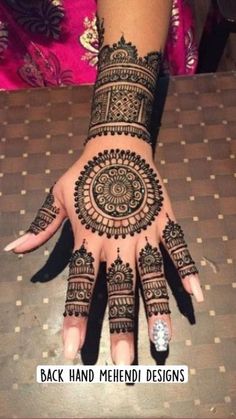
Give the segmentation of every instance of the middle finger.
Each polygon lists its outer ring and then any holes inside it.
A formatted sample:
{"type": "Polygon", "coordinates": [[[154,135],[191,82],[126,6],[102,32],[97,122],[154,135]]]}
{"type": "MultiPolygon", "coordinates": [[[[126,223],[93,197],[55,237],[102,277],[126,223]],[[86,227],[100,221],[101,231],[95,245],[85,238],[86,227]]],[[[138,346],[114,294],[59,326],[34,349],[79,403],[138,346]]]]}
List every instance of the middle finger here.
{"type": "Polygon", "coordinates": [[[115,246],[109,248],[109,252],[106,257],[107,263],[107,279],[109,306],[109,321],[111,337],[111,354],[113,362],[120,365],[129,365],[133,362],[134,356],[134,326],[135,304],[135,285],[136,281],[135,268],[135,251],[131,252],[130,246],[131,242],[130,241],[120,242],[121,246],[119,248],[119,242],[115,241],[115,246]]]}

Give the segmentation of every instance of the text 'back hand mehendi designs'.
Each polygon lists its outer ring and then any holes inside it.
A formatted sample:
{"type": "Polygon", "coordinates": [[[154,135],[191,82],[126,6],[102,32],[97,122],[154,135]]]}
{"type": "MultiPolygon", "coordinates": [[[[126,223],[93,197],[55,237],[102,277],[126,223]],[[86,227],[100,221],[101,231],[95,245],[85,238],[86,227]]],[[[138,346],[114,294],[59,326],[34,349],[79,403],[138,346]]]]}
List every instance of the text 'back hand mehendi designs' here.
{"type": "Polygon", "coordinates": [[[147,242],[144,248],[142,248],[140,252],[138,261],[143,291],[147,314],[150,318],[152,315],[165,314],[169,314],[170,312],[168,301],[169,299],[166,283],[163,272],[163,261],[162,256],[159,250],[155,247],[151,246],[146,238],[147,242]]]}
{"type": "Polygon", "coordinates": [[[41,208],[39,209],[37,214],[34,220],[27,231],[28,232],[34,233],[36,235],[45,230],[54,220],[59,213],[61,209],[55,206],[55,201],[53,193],[53,187],[51,187],[50,191],[47,196],[41,208]]]}
{"type": "Polygon", "coordinates": [[[186,276],[191,275],[198,274],[198,271],[192,258],[187,247],[184,237],[184,233],[179,224],[169,218],[168,214],[166,214],[168,221],[164,229],[163,234],[163,238],[165,242],[167,249],[170,253],[177,267],[180,276],[183,280],[186,276]]]}
{"type": "Polygon", "coordinates": [[[77,316],[87,317],[89,310],[95,278],[94,263],[94,259],[92,253],[87,251],[85,247],[85,239],[80,248],[73,253],[69,264],[69,273],[67,293],[66,299],[64,316],[77,316]]]}
{"type": "Polygon", "coordinates": [[[150,129],[154,96],[162,55],[160,52],[151,52],[142,58],[138,56],[137,48],[125,39],[123,34],[119,41],[111,46],[109,45],[102,46],[103,40],[103,25],[98,20],[98,26],[100,41],[100,49],[99,54],[97,79],[94,88],[91,117],[87,141],[92,138],[97,136],[106,135],[124,134],[139,138],[151,144],[150,129]]]}
{"type": "Polygon", "coordinates": [[[109,313],[110,333],[120,333],[133,332],[134,328],[134,312],[135,308],[134,297],[134,292],[133,271],[129,264],[130,263],[124,263],[121,258],[119,252],[119,247],[117,250],[118,254],[116,260],[111,265],[108,269],[107,276],[108,285],[109,307],[109,313]]]}
{"type": "Polygon", "coordinates": [[[75,183],[74,200],[75,211],[82,224],[93,232],[97,232],[100,236],[106,234],[108,238],[112,237],[116,239],[120,237],[124,238],[128,235],[132,236],[151,225],[162,208],[163,194],[159,181],[155,172],[146,161],[134,152],[127,150],[112,149],[100,153],[86,164],[78,179],[75,183]]]}

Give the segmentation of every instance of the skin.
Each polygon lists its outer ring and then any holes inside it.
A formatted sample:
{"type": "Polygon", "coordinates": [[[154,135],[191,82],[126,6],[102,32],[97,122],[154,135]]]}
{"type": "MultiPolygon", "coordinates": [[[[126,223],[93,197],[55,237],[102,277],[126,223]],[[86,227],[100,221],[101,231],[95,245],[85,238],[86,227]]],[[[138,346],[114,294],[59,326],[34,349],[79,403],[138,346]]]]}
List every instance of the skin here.
{"type": "MultiPolygon", "coordinates": [[[[56,183],[53,189],[55,204],[60,210],[59,214],[46,230],[36,235],[28,233],[6,246],[5,250],[20,253],[26,252],[39,246],[49,239],[60,226],[65,218],[69,218],[72,226],[75,242],[74,249],[79,249],[84,239],[88,242],[88,247],[94,258],[95,278],[97,275],[100,262],[105,261],[108,267],[113,263],[117,256],[117,247],[119,247],[121,257],[125,256],[125,263],[129,263],[135,275],[135,264],[138,259],[140,250],[145,246],[147,236],[150,244],[156,247],[163,241],[162,236],[167,220],[166,212],[173,221],[175,218],[167,192],[153,161],[151,146],[140,139],[120,135],[111,137],[107,136],[94,138],[87,143],[81,157],[74,164],[56,183]],[[74,186],[79,174],[87,162],[101,151],[118,148],[133,151],[143,157],[158,176],[163,192],[163,207],[153,223],[144,231],[131,237],[115,239],[101,236],[86,229],[80,222],[75,212],[73,196],[74,192],[74,186]]],[[[139,55],[143,56],[151,51],[163,51],[167,35],[172,1],[166,0],[131,0],[127,1],[121,0],[99,0],[97,3],[100,20],[104,18],[105,30],[104,44],[113,44],[124,34],[125,38],[137,47],[139,55]]],[[[64,318],[62,336],[64,344],[65,357],[72,360],[83,345],[86,333],[87,318],[68,316],[64,318]]],[[[111,334],[111,354],[114,364],[131,364],[134,358],[134,338],[133,333],[111,334]]],[[[204,301],[198,275],[189,275],[183,279],[183,286],[187,292],[194,295],[197,302],[204,301]]],[[[154,323],[157,319],[164,319],[168,326],[170,340],[171,336],[171,316],[166,314],[148,317],[148,324],[149,338],[153,340],[152,331],[154,323]]]]}

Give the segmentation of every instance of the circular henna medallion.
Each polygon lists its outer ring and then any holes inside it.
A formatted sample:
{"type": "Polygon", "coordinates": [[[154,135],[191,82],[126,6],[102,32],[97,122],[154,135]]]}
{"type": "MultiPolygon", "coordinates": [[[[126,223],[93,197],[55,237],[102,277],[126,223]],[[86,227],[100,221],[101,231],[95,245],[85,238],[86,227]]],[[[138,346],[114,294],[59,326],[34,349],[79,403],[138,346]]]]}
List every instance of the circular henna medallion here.
{"type": "Polygon", "coordinates": [[[160,211],[163,199],[161,187],[156,174],[152,168],[137,154],[128,150],[117,150],[106,150],[102,153],[100,153],[85,165],[83,170],[75,183],[74,201],[75,209],[79,219],[87,228],[101,235],[106,234],[108,238],[112,237],[116,238],[120,237],[125,238],[127,234],[132,236],[136,233],[140,233],[142,229],[146,229],[152,222],[160,211]]]}
{"type": "Polygon", "coordinates": [[[110,166],[103,169],[95,176],[93,183],[93,194],[94,200],[98,208],[107,215],[117,218],[122,218],[131,214],[141,207],[142,204],[145,197],[145,186],[142,180],[132,168],[120,164],[110,166]]]}

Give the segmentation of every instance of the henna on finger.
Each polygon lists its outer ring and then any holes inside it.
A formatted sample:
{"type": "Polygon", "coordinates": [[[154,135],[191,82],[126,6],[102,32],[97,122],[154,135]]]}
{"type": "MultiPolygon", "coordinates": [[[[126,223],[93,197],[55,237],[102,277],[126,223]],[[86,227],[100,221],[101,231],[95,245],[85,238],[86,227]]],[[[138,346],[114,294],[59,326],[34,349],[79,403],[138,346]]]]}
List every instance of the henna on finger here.
{"type": "Polygon", "coordinates": [[[60,210],[55,204],[55,201],[53,193],[53,187],[51,187],[50,191],[46,197],[46,198],[42,206],[38,211],[36,216],[34,220],[27,231],[36,235],[46,230],[46,229],[55,219],[58,214],[59,214],[60,210]]]}
{"type": "Polygon", "coordinates": [[[125,333],[134,331],[134,312],[135,308],[134,293],[134,276],[133,271],[129,264],[123,262],[120,256],[118,247],[117,252],[117,258],[108,269],[107,274],[108,287],[109,305],[109,315],[110,333],[125,333]]]}
{"type": "Polygon", "coordinates": [[[169,304],[168,302],[169,298],[163,271],[163,260],[162,256],[160,252],[157,248],[150,245],[147,238],[146,239],[147,242],[144,248],[140,250],[138,261],[142,285],[144,295],[145,305],[148,318],[149,317],[160,314],[170,314],[169,304]]]}
{"type": "Polygon", "coordinates": [[[104,233],[109,238],[113,237],[116,239],[120,237],[124,238],[128,235],[132,236],[146,229],[155,219],[162,207],[163,195],[162,188],[155,172],[146,161],[134,152],[128,150],[112,149],[101,152],[86,164],[78,179],[75,183],[74,200],[75,211],[79,219],[85,228],[98,233],[101,237],[104,233]]]}
{"type": "Polygon", "coordinates": [[[94,258],[91,252],[88,252],[85,246],[85,239],[83,243],[79,249],[74,251],[70,260],[69,266],[69,270],[68,285],[65,306],[64,317],[68,315],[71,316],[75,316],[88,317],[89,310],[95,278],[94,262],[94,258]]]}
{"type": "Polygon", "coordinates": [[[186,276],[191,275],[198,274],[198,271],[187,247],[187,242],[186,244],[183,231],[180,225],[174,221],[170,219],[169,215],[166,213],[168,220],[166,225],[163,231],[162,236],[165,242],[167,249],[172,257],[181,278],[184,279],[186,276]]]}
{"type": "Polygon", "coordinates": [[[170,315],[170,311],[168,302],[169,298],[163,270],[163,259],[161,253],[157,247],[153,247],[148,241],[146,236],[146,246],[140,250],[139,255],[138,262],[145,303],[146,312],[149,319],[154,315],[156,318],[151,330],[153,342],[157,351],[163,351],[167,350],[168,344],[170,338],[169,327],[166,321],[165,317],[160,317],[163,315],[170,315]]]}

